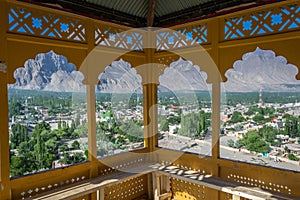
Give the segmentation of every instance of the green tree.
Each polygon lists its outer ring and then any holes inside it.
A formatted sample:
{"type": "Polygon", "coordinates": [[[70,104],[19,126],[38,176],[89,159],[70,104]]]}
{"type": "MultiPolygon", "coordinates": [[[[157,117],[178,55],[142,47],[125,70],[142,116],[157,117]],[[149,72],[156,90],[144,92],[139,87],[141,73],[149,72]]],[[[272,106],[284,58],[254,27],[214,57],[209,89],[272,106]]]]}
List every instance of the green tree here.
{"type": "Polygon", "coordinates": [[[169,126],[168,121],[164,118],[163,117],[160,121],[160,130],[163,131],[169,131],[169,126]]]}
{"type": "Polygon", "coordinates": [[[62,121],[62,127],[65,131],[68,127],[68,125],[66,121],[62,121]]]}
{"type": "Polygon", "coordinates": [[[10,159],[11,164],[10,165],[10,173],[12,177],[17,176],[19,176],[36,171],[40,168],[39,167],[34,155],[33,150],[33,145],[32,141],[27,141],[21,143],[18,148],[18,154],[20,155],[16,156],[12,155],[10,159]]]}
{"type": "Polygon", "coordinates": [[[75,153],[72,157],[72,164],[83,162],[86,160],[86,159],[82,153],[75,153]]]}
{"type": "Polygon", "coordinates": [[[22,111],[24,110],[24,106],[18,101],[15,100],[10,103],[9,104],[8,111],[9,109],[9,117],[20,115],[24,114],[23,113],[22,111]]]}
{"type": "Polygon", "coordinates": [[[278,129],[270,126],[264,126],[263,128],[259,129],[259,135],[267,142],[271,143],[272,145],[275,144],[276,135],[278,134],[278,129]]]}
{"type": "Polygon", "coordinates": [[[237,140],[235,143],[235,148],[240,148],[245,145],[243,141],[244,140],[237,140]]]}
{"type": "Polygon", "coordinates": [[[259,124],[263,124],[267,122],[266,119],[265,119],[263,114],[257,113],[259,114],[257,114],[253,117],[253,121],[254,121],[259,124]]]}
{"type": "Polygon", "coordinates": [[[297,157],[293,154],[289,153],[288,156],[288,157],[290,160],[299,161],[299,158],[297,157]]]}
{"type": "Polygon", "coordinates": [[[245,121],[245,119],[240,112],[236,111],[234,111],[230,120],[229,119],[229,123],[236,123],[245,121]]]}
{"type": "Polygon", "coordinates": [[[255,113],[259,112],[259,108],[256,106],[250,106],[247,111],[247,112],[244,113],[249,116],[252,115],[257,114],[255,113]]]}
{"type": "Polygon", "coordinates": [[[59,147],[60,152],[64,152],[63,153],[70,150],[69,149],[69,148],[67,144],[64,144],[59,147]]]}
{"type": "Polygon", "coordinates": [[[80,124],[80,115],[78,112],[76,115],[75,121],[75,125],[77,128],[80,124]]]}
{"type": "Polygon", "coordinates": [[[77,150],[81,149],[80,148],[80,144],[76,139],[71,145],[72,149],[77,150]]]}
{"type": "Polygon", "coordinates": [[[298,118],[295,117],[290,115],[286,115],[284,116],[286,121],[285,122],[285,130],[288,135],[293,138],[300,136],[300,134],[298,130],[299,128],[299,123],[298,118]]]}
{"type": "Polygon", "coordinates": [[[61,118],[58,122],[58,128],[59,130],[62,129],[62,125],[61,118]]]}
{"type": "Polygon", "coordinates": [[[231,139],[230,138],[227,142],[227,145],[230,147],[234,147],[235,145],[234,146],[234,141],[231,139]]]}
{"type": "Polygon", "coordinates": [[[72,129],[69,131],[74,132],[75,128],[76,128],[75,121],[73,119],[72,121],[70,129],[72,129]]]}
{"type": "Polygon", "coordinates": [[[284,109],[282,108],[277,108],[277,112],[280,113],[284,113],[284,109]]]}
{"type": "Polygon", "coordinates": [[[181,125],[181,129],[179,130],[179,134],[182,135],[190,137],[203,137],[207,134],[208,128],[208,120],[207,118],[208,114],[203,111],[198,112],[200,113],[190,113],[186,115],[182,116],[181,125]]]}
{"type": "Polygon", "coordinates": [[[48,154],[56,154],[58,151],[58,143],[55,137],[54,137],[50,139],[45,142],[45,150],[47,153],[48,154]]]}
{"type": "Polygon", "coordinates": [[[207,125],[207,120],[206,115],[204,111],[200,111],[199,115],[200,114],[199,126],[199,130],[198,134],[200,137],[204,137],[207,133],[208,130],[207,125]]]}
{"type": "Polygon", "coordinates": [[[12,125],[12,132],[10,136],[10,145],[11,149],[15,149],[16,148],[23,142],[28,141],[29,137],[28,136],[28,131],[27,126],[22,125],[19,123],[12,125]]]}
{"type": "Polygon", "coordinates": [[[269,152],[270,148],[269,146],[263,139],[259,134],[257,131],[250,131],[246,133],[243,138],[242,141],[244,144],[247,150],[256,152],[261,153],[269,152]]]}
{"type": "Polygon", "coordinates": [[[80,137],[87,137],[88,133],[87,123],[85,120],[81,125],[77,126],[78,127],[74,130],[74,134],[75,133],[80,137]]]}
{"type": "Polygon", "coordinates": [[[70,154],[65,152],[62,157],[59,161],[59,162],[63,164],[68,165],[74,164],[82,162],[86,160],[85,156],[81,153],[75,153],[74,155],[70,155],[70,154]]]}
{"type": "Polygon", "coordinates": [[[168,119],[169,124],[174,125],[179,124],[181,121],[181,116],[176,116],[172,114],[171,114],[168,119]]]}
{"type": "Polygon", "coordinates": [[[186,136],[189,137],[194,137],[198,135],[199,131],[199,116],[198,116],[194,113],[190,113],[188,114],[183,116],[182,118],[181,125],[181,129],[179,131],[180,135],[186,136]]]}
{"type": "Polygon", "coordinates": [[[142,128],[140,127],[142,126],[137,125],[137,123],[132,120],[131,120],[124,122],[121,126],[122,131],[126,134],[126,138],[131,142],[142,142],[144,139],[144,133],[142,128]]]}

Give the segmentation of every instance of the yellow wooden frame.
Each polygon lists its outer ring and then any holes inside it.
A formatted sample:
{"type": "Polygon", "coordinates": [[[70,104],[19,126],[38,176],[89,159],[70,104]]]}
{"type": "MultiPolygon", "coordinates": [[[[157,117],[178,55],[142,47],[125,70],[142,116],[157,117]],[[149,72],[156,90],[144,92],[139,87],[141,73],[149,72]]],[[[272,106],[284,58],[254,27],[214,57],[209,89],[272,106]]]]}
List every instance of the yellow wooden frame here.
{"type": "MultiPolygon", "coordinates": [[[[227,178],[234,174],[239,174],[244,177],[257,178],[276,185],[278,184],[287,186],[294,195],[300,195],[300,173],[265,167],[221,159],[219,155],[219,144],[220,82],[226,81],[225,72],[233,66],[234,61],[241,59],[243,54],[255,50],[258,45],[262,49],[272,49],[276,54],[286,57],[289,63],[294,64],[300,69],[300,59],[298,51],[300,44],[300,29],[290,30],[268,34],[229,40],[224,40],[223,27],[226,19],[242,16],[271,9],[276,9],[291,4],[299,5],[299,1],[295,0],[285,1],[212,18],[172,27],[170,29],[177,30],[181,28],[187,28],[199,24],[206,24],[209,32],[208,42],[204,43],[201,51],[197,46],[187,48],[169,49],[165,51],[158,51],[154,49],[155,43],[152,38],[155,31],[143,32],[143,44],[151,48],[138,51],[107,47],[95,48],[94,28],[95,24],[108,26],[117,32],[121,30],[129,30],[129,27],[122,26],[92,19],[64,12],[10,0],[0,1],[0,13],[4,13],[0,20],[0,61],[4,61],[7,67],[5,72],[0,72],[0,102],[2,106],[0,114],[0,131],[1,135],[0,148],[0,160],[1,164],[0,173],[0,199],[11,199],[20,198],[20,192],[46,184],[53,184],[62,179],[66,180],[77,176],[94,177],[100,175],[99,170],[106,167],[91,156],[96,152],[95,141],[95,81],[92,77],[102,72],[111,60],[117,60],[121,57],[131,63],[133,67],[146,66],[140,73],[143,79],[149,81],[143,82],[144,108],[145,139],[145,149],[136,151],[135,154],[151,152],[155,154],[161,149],[157,147],[157,131],[157,108],[153,107],[157,104],[157,95],[158,77],[164,68],[181,56],[200,66],[207,65],[204,69],[208,75],[208,82],[213,84],[212,95],[212,104],[213,108],[212,119],[213,123],[212,127],[213,137],[212,157],[201,158],[193,154],[184,154],[174,163],[196,169],[203,169],[215,176],[227,178]],[[17,68],[22,67],[25,61],[39,53],[47,52],[54,49],[56,53],[66,56],[70,62],[74,63],[80,71],[89,75],[85,82],[87,86],[87,96],[89,123],[89,162],[62,169],[53,170],[11,180],[9,176],[8,113],[7,84],[14,83],[13,73],[17,68]],[[8,30],[8,10],[12,8],[21,7],[43,13],[52,13],[67,18],[74,18],[82,21],[86,26],[86,37],[84,42],[79,42],[62,39],[54,39],[27,34],[19,34],[8,30]],[[83,62],[91,52],[96,52],[94,56],[101,55],[107,58],[107,63],[102,61],[100,69],[93,67],[93,58],[88,63],[83,62]],[[202,54],[204,49],[210,56],[212,61],[204,61],[194,55],[202,54]],[[209,70],[213,62],[217,68],[209,70]],[[16,51],[18,56],[16,60],[16,51]]],[[[159,161],[168,161],[169,150],[162,150],[157,156],[159,161]]],[[[211,191],[210,196],[216,199],[220,197],[220,193],[211,191]]],[[[121,157],[117,156],[109,158],[114,161],[121,157]]],[[[121,154],[130,158],[131,154],[121,154]]],[[[300,72],[296,77],[300,79],[300,72]]]]}

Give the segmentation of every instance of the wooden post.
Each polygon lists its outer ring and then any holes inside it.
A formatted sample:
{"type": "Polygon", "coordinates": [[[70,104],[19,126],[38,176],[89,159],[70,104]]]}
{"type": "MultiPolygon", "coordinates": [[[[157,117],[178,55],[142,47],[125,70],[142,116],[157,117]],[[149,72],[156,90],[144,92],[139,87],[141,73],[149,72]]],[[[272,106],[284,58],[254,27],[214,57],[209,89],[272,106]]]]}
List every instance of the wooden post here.
{"type": "MultiPolygon", "coordinates": [[[[220,156],[220,140],[219,142],[220,132],[220,88],[221,74],[211,74],[211,76],[213,75],[212,80],[212,158],[214,165],[213,163],[212,174],[214,176],[219,176],[219,169],[218,160],[220,156]]],[[[218,68],[219,68],[219,47],[218,49],[219,41],[219,35],[217,34],[212,34],[212,47],[213,47],[212,51],[211,56],[215,63],[218,68]]],[[[218,19],[216,19],[212,21],[210,29],[218,32],[219,28],[219,23],[218,19]]],[[[215,190],[210,190],[211,197],[214,199],[219,199],[220,197],[220,192],[215,190]]]]}
{"type": "Polygon", "coordinates": [[[0,33],[0,60],[3,64],[0,70],[0,102],[1,108],[0,117],[1,121],[0,130],[1,137],[0,142],[0,199],[11,199],[10,171],[10,162],[9,157],[10,153],[9,144],[9,138],[8,115],[8,101],[7,78],[6,67],[7,61],[7,46],[6,35],[7,27],[8,15],[6,11],[7,7],[6,1],[0,1],[0,12],[2,13],[2,17],[0,19],[1,28],[0,33]]]}
{"type": "MultiPolygon", "coordinates": [[[[215,162],[216,162],[219,157],[220,153],[219,152],[219,144],[220,122],[220,87],[221,75],[219,74],[210,74],[211,77],[210,77],[212,85],[212,157],[215,162]]],[[[217,34],[212,34],[211,39],[213,49],[210,55],[212,58],[217,67],[219,67],[219,51],[218,47],[219,43],[219,35],[217,34]]],[[[214,19],[210,25],[210,29],[218,32],[219,28],[219,23],[218,19],[214,19]]],[[[218,175],[218,172],[214,172],[213,176],[214,175],[218,175]]]]}
{"type": "Polygon", "coordinates": [[[232,195],[232,200],[240,200],[241,199],[240,196],[234,195],[232,195]]]}
{"type": "Polygon", "coordinates": [[[104,200],[105,199],[105,195],[104,188],[101,188],[99,192],[99,197],[100,195],[99,200],[104,200]]]}
{"type": "Polygon", "coordinates": [[[88,127],[88,152],[89,150],[88,158],[91,162],[91,177],[94,177],[98,175],[97,168],[97,162],[98,164],[97,155],[96,136],[96,103],[95,90],[95,86],[93,85],[87,85],[86,88],[87,109],[88,127]]]}
{"type": "Polygon", "coordinates": [[[148,189],[147,187],[148,191],[148,199],[153,199],[154,197],[153,190],[154,192],[153,177],[153,173],[149,173],[148,175],[147,173],[147,181],[148,183],[147,182],[148,189]]]}
{"type": "Polygon", "coordinates": [[[154,171],[152,174],[152,192],[153,196],[152,194],[154,200],[156,200],[158,197],[158,187],[156,179],[157,177],[157,175],[154,171]]]}
{"type": "Polygon", "coordinates": [[[156,180],[155,178],[156,183],[156,187],[155,200],[159,200],[159,196],[161,195],[161,183],[160,179],[161,175],[156,174],[156,180]]]}
{"type": "MultiPolygon", "coordinates": [[[[86,88],[87,109],[88,127],[88,158],[91,162],[90,173],[90,178],[93,178],[98,176],[98,163],[97,156],[96,135],[96,102],[95,89],[95,85],[87,85],[86,88]]],[[[96,200],[97,198],[97,194],[95,193],[90,194],[92,200],[96,200]]]]}
{"type": "Polygon", "coordinates": [[[158,135],[157,137],[158,129],[158,121],[157,98],[158,76],[160,76],[156,73],[154,61],[155,47],[155,35],[150,27],[146,33],[145,32],[144,39],[144,50],[146,58],[146,62],[145,67],[142,67],[142,71],[139,73],[142,77],[143,89],[143,105],[144,111],[143,115],[144,119],[144,128],[145,126],[144,133],[145,138],[144,141],[144,145],[148,148],[149,152],[153,152],[158,144],[158,135]]]}
{"type": "Polygon", "coordinates": [[[157,126],[158,120],[157,121],[158,116],[157,111],[158,113],[157,106],[157,84],[153,83],[148,83],[150,84],[144,84],[143,87],[143,100],[144,114],[143,112],[144,118],[144,123],[145,131],[144,129],[145,137],[145,146],[148,147],[150,152],[153,152],[158,143],[157,139],[158,125],[157,126]]]}
{"type": "MultiPolygon", "coordinates": [[[[212,157],[215,163],[217,164],[217,159],[219,159],[220,151],[219,135],[220,131],[220,82],[216,81],[215,81],[212,86],[212,129],[212,157]]],[[[218,177],[218,171],[219,170],[215,171],[213,175],[217,175],[218,177]]]]}
{"type": "Polygon", "coordinates": [[[7,79],[6,73],[0,72],[0,93],[1,91],[0,100],[0,104],[2,105],[0,115],[1,122],[0,131],[1,136],[0,145],[0,160],[1,158],[0,165],[0,171],[1,169],[0,178],[0,199],[11,199],[10,184],[10,165],[9,154],[10,156],[9,141],[8,120],[8,95],[6,77],[7,79]]]}

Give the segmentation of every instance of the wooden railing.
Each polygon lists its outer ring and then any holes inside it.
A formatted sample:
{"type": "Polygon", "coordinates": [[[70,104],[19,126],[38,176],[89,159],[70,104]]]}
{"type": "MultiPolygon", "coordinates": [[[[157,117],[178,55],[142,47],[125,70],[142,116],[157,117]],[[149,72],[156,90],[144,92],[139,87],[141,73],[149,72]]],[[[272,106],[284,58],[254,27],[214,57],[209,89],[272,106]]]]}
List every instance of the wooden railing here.
{"type": "MultiPolygon", "coordinates": [[[[213,19],[203,20],[178,26],[170,27],[170,30],[166,29],[162,30],[154,30],[156,36],[155,40],[157,51],[190,47],[196,45],[204,45],[211,44],[212,40],[212,35],[219,35],[219,41],[226,41],[256,37],[300,30],[300,18],[299,1],[287,1],[280,3],[267,5],[235,13],[217,17],[217,21],[213,19]],[[213,23],[218,23],[218,29],[217,31],[213,23]]],[[[7,32],[17,34],[48,38],[58,40],[63,40],[73,42],[88,43],[88,34],[93,34],[93,44],[98,45],[129,50],[143,50],[143,46],[144,34],[138,31],[134,33],[122,33],[130,29],[129,27],[117,25],[64,12],[12,1],[9,1],[6,11],[8,20],[7,32]],[[88,32],[91,28],[92,32],[88,32]]]]}
{"type": "MultiPolygon", "coordinates": [[[[186,193],[190,193],[197,198],[199,194],[206,199],[210,199],[216,191],[222,191],[231,196],[241,194],[238,196],[251,198],[251,195],[255,195],[260,198],[273,195],[287,199],[291,198],[296,199],[300,198],[299,186],[300,174],[295,172],[287,171],[231,161],[224,160],[220,160],[216,163],[212,162],[210,157],[200,157],[195,154],[184,153],[179,159],[174,161],[166,155],[172,155],[175,151],[167,150],[153,152],[150,157],[147,153],[125,153],[106,158],[101,162],[99,160],[98,176],[93,178],[89,176],[89,170],[90,162],[51,171],[44,172],[11,180],[12,192],[12,199],[32,198],[37,199],[67,199],[87,198],[86,195],[95,194],[103,189],[100,196],[104,196],[106,200],[111,198],[132,199],[129,193],[135,196],[148,196],[155,195],[155,181],[149,173],[155,172],[158,178],[162,175],[169,177],[169,183],[163,186],[170,186],[170,190],[173,197],[186,193]],[[220,176],[213,175],[211,170],[216,164],[219,166],[220,176]]],[[[164,193],[163,188],[158,196],[164,193]]]]}

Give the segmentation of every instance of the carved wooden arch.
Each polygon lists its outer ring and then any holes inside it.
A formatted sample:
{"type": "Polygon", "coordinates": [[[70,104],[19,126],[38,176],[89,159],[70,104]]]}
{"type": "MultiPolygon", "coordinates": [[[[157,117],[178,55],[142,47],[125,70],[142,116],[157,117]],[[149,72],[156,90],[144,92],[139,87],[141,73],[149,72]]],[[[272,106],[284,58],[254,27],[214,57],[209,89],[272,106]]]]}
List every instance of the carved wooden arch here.
{"type": "MultiPolygon", "coordinates": [[[[207,74],[207,78],[206,82],[208,83],[212,83],[216,81],[220,82],[221,78],[219,70],[214,60],[210,55],[211,54],[202,47],[198,48],[193,48],[193,51],[171,51],[173,50],[162,52],[158,52],[155,56],[155,60],[157,63],[162,64],[166,67],[169,67],[171,63],[177,61],[180,57],[184,60],[191,61],[193,65],[197,65],[198,66],[200,71],[205,73],[207,74]]],[[[163,74],[162,72],[160,75],[163,74]]]]}
{"type": "Polygon", "coordinates": [[[229,44],[231,45],[219,45],[219,69],[222,76],[222,80],[225,81],[227,80],[225,74],[228,69],[233,68],[234,62],[241,59],[243,55],[249,52],[253,52],[258,47],[264,50],[271,50],[278,56],[282,56],[286,58],[289,64],[295,65],[298,69],[298,73],[296,76],[297,79],[300,79],[300,55],[299,51],[300,39],[299,32],[295,32],[284,38],[285,34],[280,34],[269,37],[254,38],[246,42],[234,41],[229,44]]]}
{"type": "MultiPolygon", "coordinates": [[[[117,62],[124,61],[125,63],[129,63],[130,64],[130,68],[134,70],[134,72],[132,73],[134,73],[132,77],[131,74],[127,74],[128,75],[133,78],[133,77],[138,76],[140,76],[141,80],[142,78],[138,72],[135,68],[136,67],[133,67],[130,61],[132,59],[126,59],[126,56],[122,57],[122,56],[118,58],[117,59],[117,60],[111,62],[117,62]],[[127,60],[124,60],[125,59],[127,60]]],[[[101,84],[100,76],[106,74],[108,69],[112,68],[112,63],[111,64],[105,67],[103,72],[100,72],[100,74],[98,74],[98,85],[102,85],[101,84]]],[[[122,74],[120,78],[122,78],[123,75],[127,75],[126,74],[126,72],[124,72],[125,74],[122,74]]],[[[139,86],[142,87],[142,84],[139,86]]],[[[102,70],[102,67],[101,68],[102,70]]]]}
{"type": "MultiPolygon", "coordinates": [[[[290,63],[285,56],[279,55],[273,50],[269,49],[263,49],[258,46],[254,50],[247,52],[246,53],[242,55],[242,57],[233,64],[232,68],[229,68],[225,73],[225,74],[231,70],[233,70],[232,72],[236,70],[236,65],[235,67],[236,62],[240,62],[244,63],[251,62],[251,59],[247,59],[245,60],[244,56],[246,56],[248,54],[252,56],[255,53],[259,52],[263,52],[263,54],[268,54],[268,55],[272,54],[272,56],[271,58],[278,61],[277,59],[281,56],[284,60],[281,67],[282,73],[285,73],[285,68],[283,67],[288,67],[288,66],[292,68],[291,66],[293,66],[298,69],[298,70],[294,75],[294,73],[289,75],[293,75],[295,76],[290,76],[291,79],[295,78],[299,80],[299,69],[300,68],[295,65],[290,63]]],[[[273,76],[273,72],[271,70],[267,73],[273,76]]],[[[226,80],[225,82],[230,80],[231,79],[225,76],[226,80]]],[[[262,73],[261,71],[257,70],[256,73],[258,74],[262,73]]],[[[241,65],[239,66],[243,68],[243,65],[241,65]]],[[[256,64],[254,63],[253,63],[254,65],[256,64]]],[[[278,63],[274,64],[277,65],[277,64],[278,63]]],[[[263,65],[262,68],[264,68],[263,65]]],[[[273,69],[276,70],[276,68],[273,69]]],[[[244,74],[245,75],[248,73],[244,74]]],[[[259,64],[258,66],[260,66],[259,64]]],[[[239,71],[238,69],[237,71],[239,71]]]]}
{"type": "Polygon", "coordinates": [[[17,68],[24,67],[24,63],[29,59],[34,59],[37,54],[42,53],[46,53],[52,50],[57,54],[65,56],[68,60],[68,62],[73,63],[76,67],[77,70],[79,70],[79,67],[84,59],[86,54],[86,49],[79,46],[78,47],[74,46],[60,45],[48,43],[44,43],[32,41],[17,40],[13,39],[12,40],[8,39],[7,44],[8,42],[7,49],[7,81],[9,85],[15,83],[14,72],[17,68]]]}
{"type": "MultiPolygon", "coordinates": [[[[206,81],[207,83],[211,83],[216,80],[221,81],[221,76],[214,76],[219,73],[217,66],[214,61],[210,56],[210,54],[202,47],[196,50],[187,52],[171,50],[167,50],[162,52],[155,52],[152,56],[150,61],[146,61],[146,57],[142,59],[138,59],[137,52],[128,52],[121,56],[116,59],[122,58],[126,61],[131,63],[133,67],[137,69],[138,74],[142,76],[142,78],[147,79],[147,75],[151,74],[151,80],[147,81],[143,80],[144,83],[154,83],[159,84],[159,76],[163,74],[165,69],[169,67],[171,63],[177,61],[180,57],[184,60],[191,61],[193,65],[197,65],[201,71],[206,73],[208,77],[206,81]]],[[[146,48],[145,51],[150,51],[154,52],[156,50],[153,48],[146,48]]]]}

